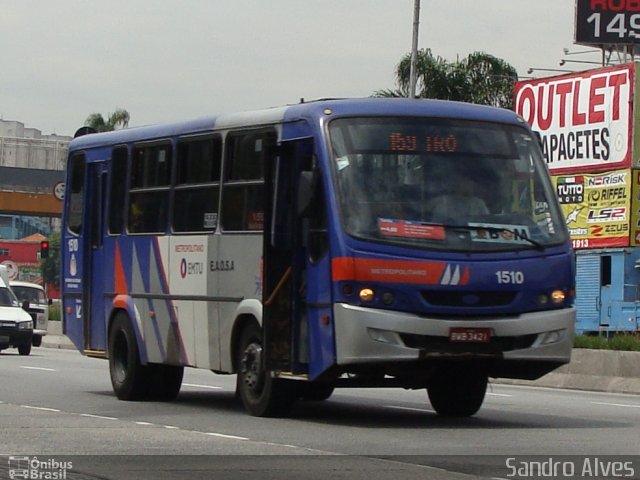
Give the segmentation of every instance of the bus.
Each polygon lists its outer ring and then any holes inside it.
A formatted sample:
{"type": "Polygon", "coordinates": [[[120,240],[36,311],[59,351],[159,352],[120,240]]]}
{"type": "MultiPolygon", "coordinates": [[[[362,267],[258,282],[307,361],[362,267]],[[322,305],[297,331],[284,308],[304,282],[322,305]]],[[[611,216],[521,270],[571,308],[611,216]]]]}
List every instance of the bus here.
{"type": "Polygon", "coordinates": [[[328,399],[337,387],[394,387],[426,390],[426,397],[439,415],[466,417],[481,409],[489,378],[535,379],[570,361],[574,332],[575,262],[567,229],[552,188],[538,141],[524,121],[513,112],[484,106],[433,100],[371,98],[315,101],[263,110],[78,136],[69,145],[61,247],[64,332],[84,355],[108,358],[112,387],[119,400],[173,400],[179,393],[185,367],[205,368],[217,374],[236,374],[236,393],[248,413],[255,416],[286,416],[297,401],[328,399]]]}

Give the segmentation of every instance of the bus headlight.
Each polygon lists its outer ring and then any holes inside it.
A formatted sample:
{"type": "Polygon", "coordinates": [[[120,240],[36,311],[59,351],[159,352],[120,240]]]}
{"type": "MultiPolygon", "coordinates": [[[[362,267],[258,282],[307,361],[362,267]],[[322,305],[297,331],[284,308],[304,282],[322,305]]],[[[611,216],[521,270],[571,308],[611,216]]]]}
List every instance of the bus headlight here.
{"type": "Polygon", "coordinates": [[[550,297],[553,304],[557,305],[561,304],[565,302],[566,296],[565,292],[562,290],[555,290],[551,293],[550,297]]]}
{"type": "Polygon", "coordinates": [[[360,300],[364,302],[370,302],[374,300],[375,296],[375,294],[373,290],[369,288],[364,288],[360,290],[359,295],[360,300]]]}

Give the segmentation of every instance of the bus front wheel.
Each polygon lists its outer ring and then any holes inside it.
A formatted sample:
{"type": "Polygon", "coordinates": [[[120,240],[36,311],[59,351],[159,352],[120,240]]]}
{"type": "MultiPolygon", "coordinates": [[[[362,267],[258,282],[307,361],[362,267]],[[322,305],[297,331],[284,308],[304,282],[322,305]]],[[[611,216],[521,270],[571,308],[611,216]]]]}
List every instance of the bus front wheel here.
{"type": "Polygon", "coordinates": [[[246,411],[252,416],[265,417],[287,416],[296,398],[294,384],[290,381],[274,378],[264,369],[262,358],[263,353],[262,332],[256,323],[251,323],[244,328],[240,337],[239,347],[237,351],[237,393],[241,400],[246,411]]]}
{"type": "Polygon", "coordinates": [[[335,386],[331,384],[319,383],[304,383],[302,391],[302,399],[308,401],[322,401],[326,400],[331,397],[334,391],[335,386]]]}
{"type": "Polygon", "coordinates": [[[141,400],[147,395],[148,387],[146,367],[140,363],[138,347],[134,331],[129,318],[125,313],[121,312],[116,315],[110,331],[108,348],[109,356],[109,367],[112,386],[118,399],[130,401],[141,400]]]}
{"type": "Polygon", "coordinates": [[[488,379],[487,373],[475,370],[471,365],[461,365],[450,368],[443,368],[437,371],[428,386],[428,396],[432,406],[439,415],[450,417],[466,417],[474,415],[480,408],[484,400],[488,379]]]}

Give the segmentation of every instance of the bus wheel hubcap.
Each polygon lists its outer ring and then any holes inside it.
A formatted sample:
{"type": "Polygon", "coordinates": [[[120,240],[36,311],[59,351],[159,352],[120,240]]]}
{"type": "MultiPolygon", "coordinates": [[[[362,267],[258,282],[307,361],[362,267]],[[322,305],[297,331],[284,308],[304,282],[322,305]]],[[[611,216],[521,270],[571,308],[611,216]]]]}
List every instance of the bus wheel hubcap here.
{"type": "Polygon", "coordinates": [[[261,366],[262,348],[259,344],[251,343],[245,350],[241,364],[241,371],[243,375],[246,386],[253,390],[257,389],[261,383],[261,366]]]}

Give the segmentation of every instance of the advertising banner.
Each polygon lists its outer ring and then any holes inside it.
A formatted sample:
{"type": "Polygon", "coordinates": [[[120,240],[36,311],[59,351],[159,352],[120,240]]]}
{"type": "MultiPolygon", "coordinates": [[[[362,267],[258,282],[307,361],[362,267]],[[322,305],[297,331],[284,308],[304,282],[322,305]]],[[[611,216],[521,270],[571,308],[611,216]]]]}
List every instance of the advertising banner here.
{"type": "Polygon", "coordinates": [[[632,246],[640,246],[640,170],[632,170],[632,187],[631,210],[631,238],[630,238],[632,246]]]}
{"type": "Polygon", "coordinates": [[[631,192],[633,180],[632,170],[626,169],[617,171],[606,172],[595,174],[582,174],[554,176],[553,181],[572,240],[574,249],[614,247],[630,246],[631,192]]]}
{"type": "Polygon", "coordinates": [[[541,137],[543,153],[549,169],[552,175],[583,172],[608,171],[631,167],[632,149],[632,109],[634,77],[634,63],[583,72],[516,83],[514,87],[515,109],[541,137]]]}

